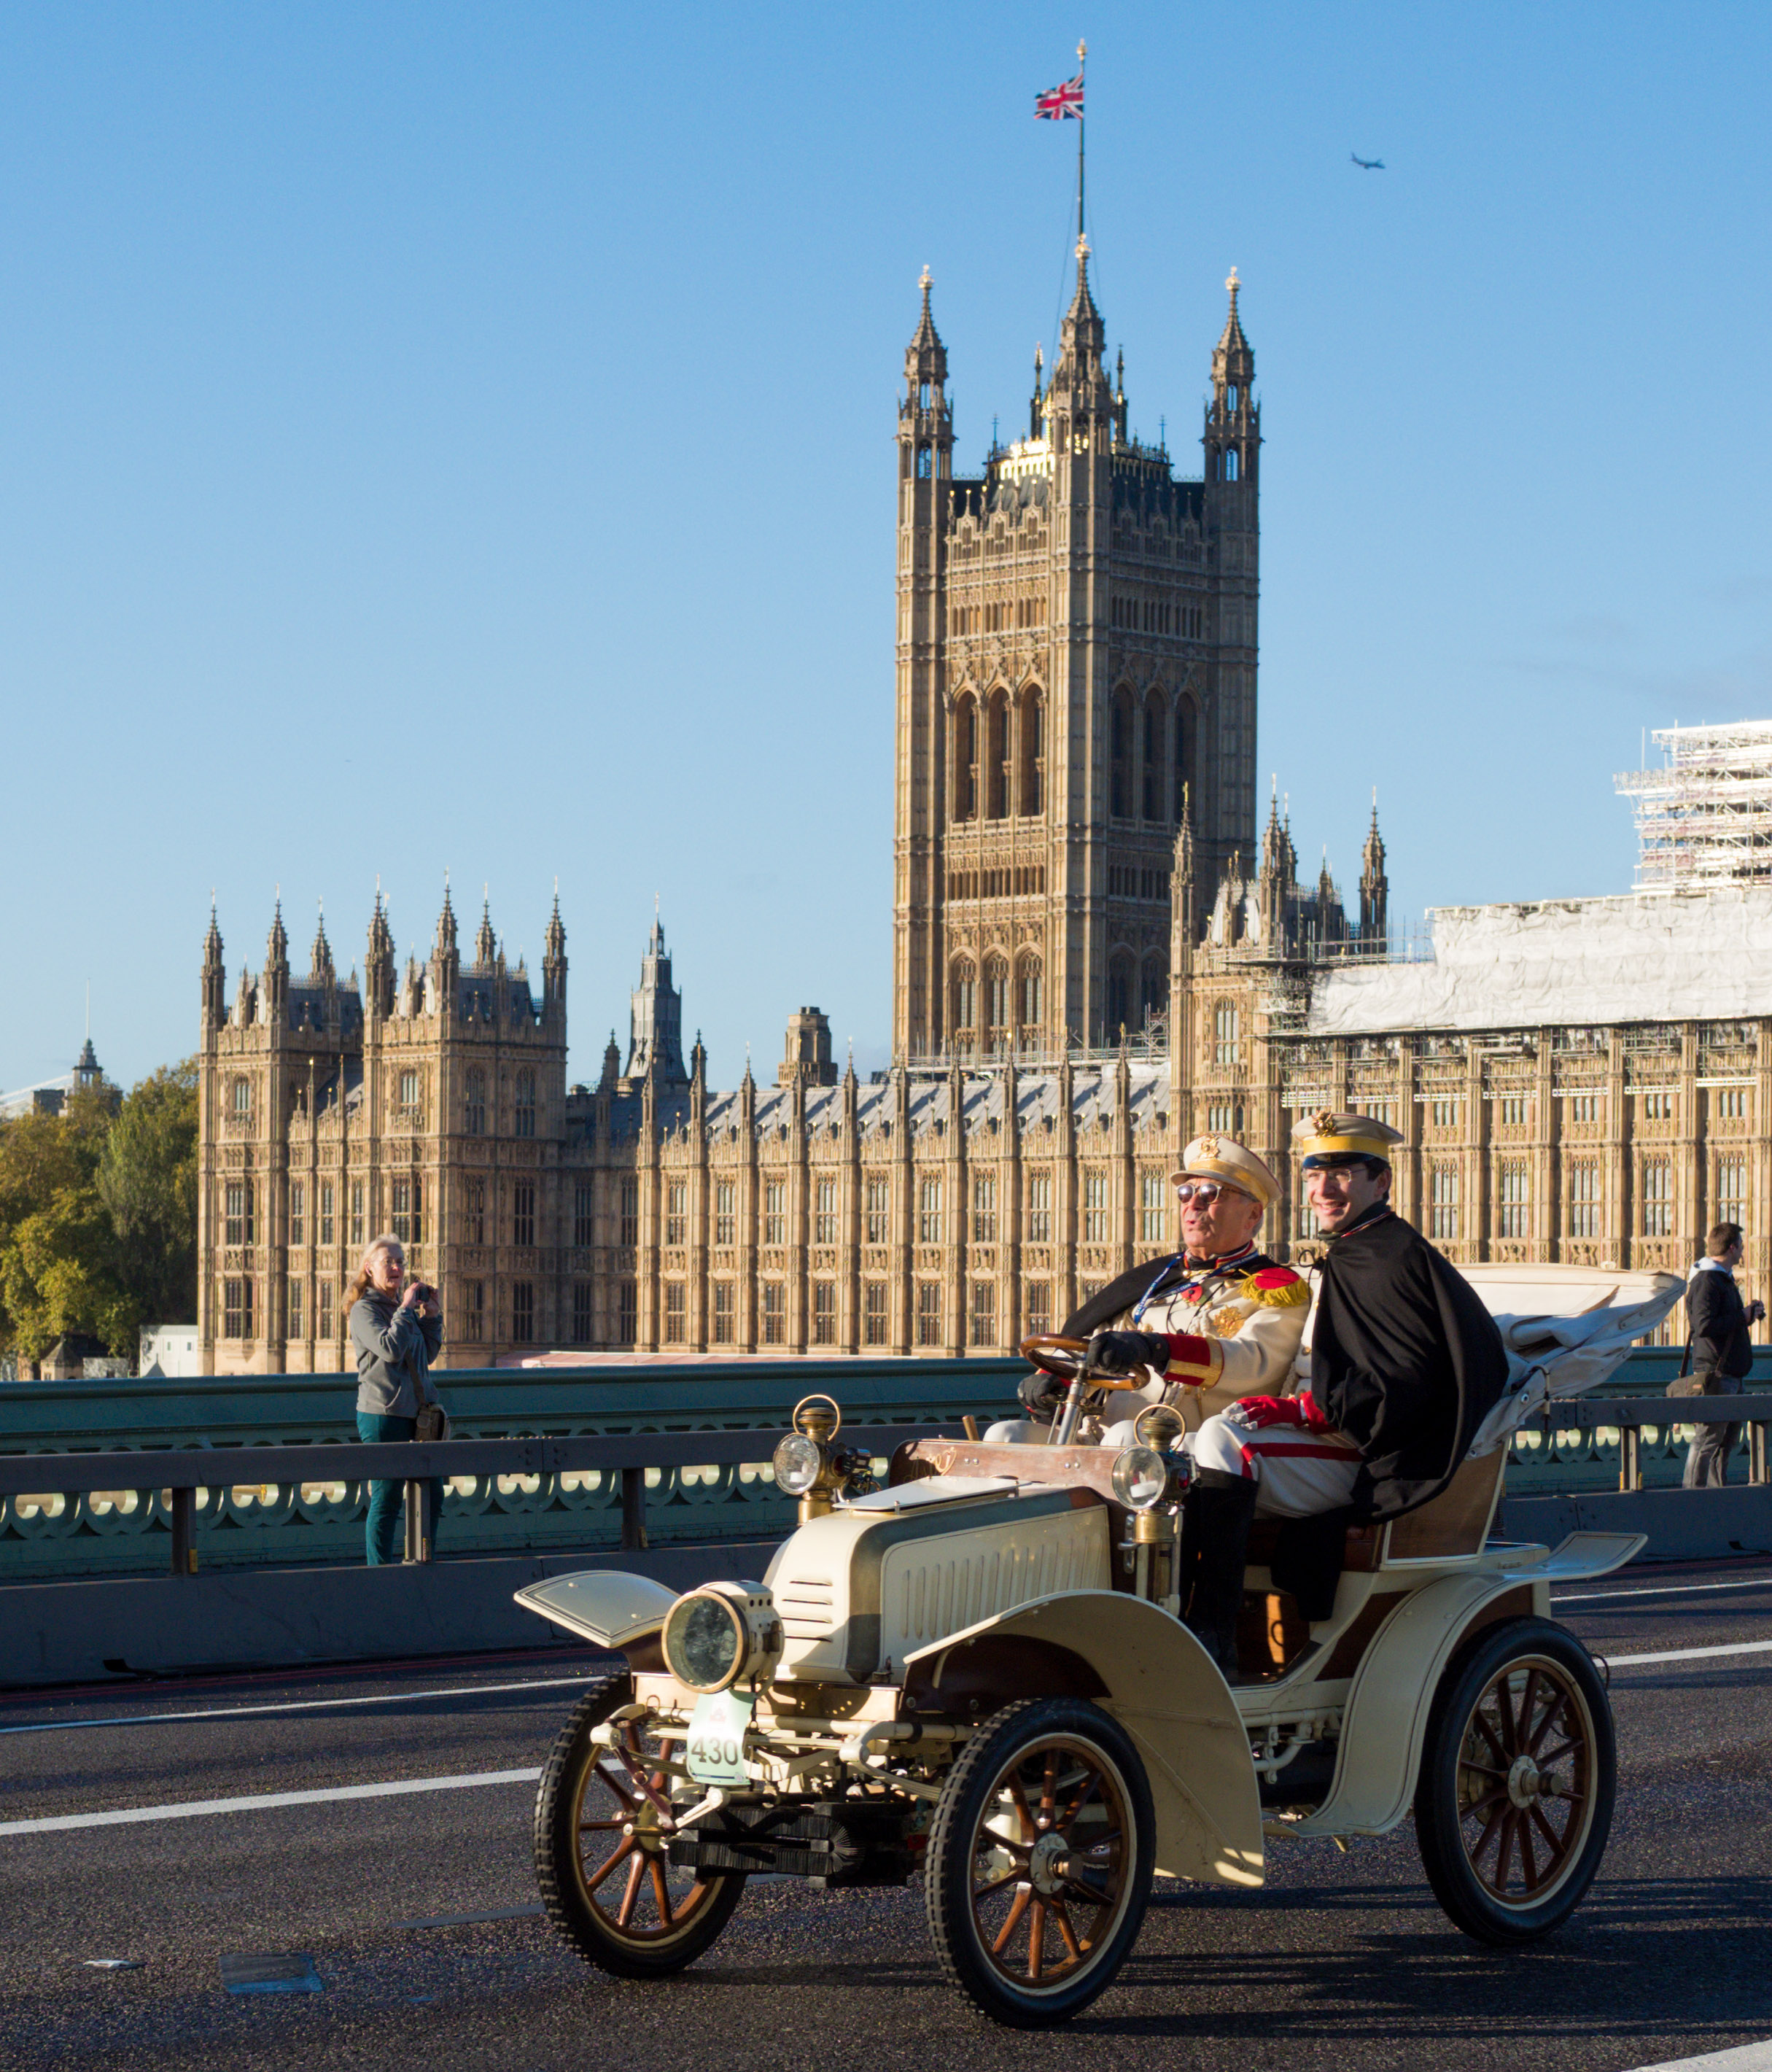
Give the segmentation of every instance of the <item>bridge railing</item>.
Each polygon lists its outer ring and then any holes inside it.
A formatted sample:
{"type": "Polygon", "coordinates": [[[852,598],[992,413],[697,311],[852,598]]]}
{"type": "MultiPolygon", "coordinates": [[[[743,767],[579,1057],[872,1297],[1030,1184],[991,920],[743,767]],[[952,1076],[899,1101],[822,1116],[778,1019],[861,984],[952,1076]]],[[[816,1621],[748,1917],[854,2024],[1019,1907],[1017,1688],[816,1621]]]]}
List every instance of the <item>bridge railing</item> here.
{"type": "MultiPolygon", "coordinates": [[[[447,1484],[438,1536],[445,1554],[582,1553],[635,1544],[640,1514],[652,1545],[778,1538],[791,1527],[796,1507],[775,1487],[769,1457],[799,1398],[819,1391],[835,1396],[861,1444],[866,1432],[953,1429],[967,1413],[984,1420],[1011,1412],[1023,1363],[1013,1359],[783,1359],[779,1363],[660,1363],[573,1370],[487,1370],[439,1373],[456,1437],[437,1448],[363,1446],[355,1438],[355,1375],[248,1376],[142,1383],[26,1383],[0,1387],[0,1583],[187,1572],[195,1552],[206,1569],[360,1563],[368,1481],[442,1474],[447,1484]]],[[[1738,1396],[1668,1399],[1658,1394],[1678,1369],[1677,1348],[1638,1351],[1602,1392],[1552,1408],[1515,1436],[1507,1483],[1511,1495],[1574,1494],[1676,1485],[1692,1426],[1719,1420],[1743,1423],[1748,1478],[1764,1482],[1772,1387],[1738,1396]]],[[[1754,1382],[1772,1383],[1772,1348],[1754,1382]]]]}

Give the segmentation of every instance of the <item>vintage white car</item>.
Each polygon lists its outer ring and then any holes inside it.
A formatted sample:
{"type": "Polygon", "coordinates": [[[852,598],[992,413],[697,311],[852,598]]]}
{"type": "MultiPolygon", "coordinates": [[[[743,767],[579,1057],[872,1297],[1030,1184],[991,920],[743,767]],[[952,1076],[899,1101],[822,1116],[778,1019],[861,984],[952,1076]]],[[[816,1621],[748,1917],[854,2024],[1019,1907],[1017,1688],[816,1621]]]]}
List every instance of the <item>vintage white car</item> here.
{"type": "MultiPolygon", "coordinates": [[[[1259,1519],[1246,1577],[1240,1683],[1233,1688],[1179,1620],[1171,1572],[1186,1471],[1170,1412],[1144,1412],[1136,1445],[919,1440],[894,1457],[886,1487],[841,1444],[840,1414],[827,1398],[803,1403],[774,1457],[778,1484],[800,1498],[800,1522],[759,1581],[713,1582],[677,1597],[648,1578],[598,1571],[548,1579],[518,1593],[539,1614],[627,1659],[575,1706],[544,1767],[533,1830],[541,1893],[557,1930],[590,1962],[619,1976],[655,1977],[688,1966],[721,1934],[753,1873],[788,1873],[822,1887],[923,1882],[929,1929],[943,1972],[988,2016],[1013,2027],[1043,2027],[1075,2014],[1109,1985],[1138,1935],[1153,1875],[1259,1887],[1269,1845],[1297,1837],[1385,1834],[1412,1811],[1427,1877],[1449,1916],[1473,1937],[1502,1945],[1540,1937],[1571,1914],[1593,1878],[1608,1840],[1617,1766],[1605,1688],[1581,1642],[1549,1617],[1551,1585],[1605,1574],[1641,1550],[1639,1536],[1578,1532],[1555,1550],[1490,1537],[1511,1432],[1546,1399],[1592,1387],[1679,1296],[1676,1276],[1547,1267],[1469,1268],[1509,1344],[1512,1382],[1450,1486],[1429,1505],[1387,1524],[1351,1527],[1332,1617],[1308,1627],[1271,1584],[1259,1519]]],[[[1037,1340],[1023,1350],[1071,1379],[1072,1413],[1116,1384],[1083,1374],[1077,1342],[1037,1340]]]]}

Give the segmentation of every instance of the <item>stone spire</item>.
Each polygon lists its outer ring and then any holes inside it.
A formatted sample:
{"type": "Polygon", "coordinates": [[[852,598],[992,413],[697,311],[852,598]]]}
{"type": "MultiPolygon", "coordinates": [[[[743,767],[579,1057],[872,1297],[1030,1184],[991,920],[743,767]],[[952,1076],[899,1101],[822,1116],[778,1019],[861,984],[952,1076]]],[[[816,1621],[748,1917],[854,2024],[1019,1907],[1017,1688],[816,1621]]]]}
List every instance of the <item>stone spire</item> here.
{"type": "Polygon", "coordinates": [[[565,1006],[567,968],[565,931],[560,913],[557,880],[551,916],[545,935],[543,968],[544,1000],[551,1008],[565,1006]]]}
{"type": "Polygon", "coordinates": [[[1054,370],[1053,386],[1067,388],[1075,397],[1086,397],[1088,403],[1105,414],[1112,401],[1102,362],[1105,329],[1092,297],[1087,276],[1089,247],[1086,238],[1079,238],[1076,248],[1077,275],[1073,299],[1061,325],[1059,351],[1054,370]]]}
{"type": "Polygon", "coordinates": [[[273,911],[273,919],[267,944],[267,953],[264,976],[266,1017],[274,1024],[281,1022],[286,1007],[290,974],[287,936],[282,915],[279,890],[273,911]]]}
{"type": "Polygon", "coordinates": [[[1179,956],[1191,950],[1198,939],[1198,887],[1195,874],[1194,840],[1191,817],[1190,787],[1184,785],[1182,812],[1174,842],[1171,882],[1172,968],[1178,963],[1179,956]]]}
{"type": "Polygon", "coordinates": [[[1250,394],[1255,372],[1253,354],[1242,327],[1239,310],[1240,283],[1234,267],[1226,284],[1231,298],[1226,324],[1213,355],[1211,372],[1212,396],[1207,405],[1203,442],[1206,449],[1206,479],[1208,485],[1254,483],[1260,443],[1260,410],[1250,394]]]}
{"type": "Polygon", "coordinates": [[[1034,349],[1033,388],[1030,406],[1029,438],[1038,440],[1042,434],[1044,409],[1043,354],[1041,345],[1037,342],[1034,349]]]}
{"type": "Polygon", "coordinates": [[[1371,825],[1362,853],[1363,868],[1360,885],[1359,935],[1363,948],[1383,950],[1388,939],[1388,883],[1384,845],[1379,830],[1375,787],[1371,825]]]}
{"type": "Polygon", "coordinates": [[[391,931],[378,880],[372,917],[368,932],[365,970],[365,1009],[370,1015],[386,1018],[393,1014],[395,994],[395,954],[391,931]]]}
{"type": "Polygon", "coordinates": [[[223,941],[219,929],[213,894],[209,924],[205,939],[201,986],[201,1026],[206,1029],[219,1029],[225,1022],[227,1015],[223,941]]]}
{"type": "Polygon", "coordinates": [[[330,988],[336,983],[335,967],[324,925],[323,902],[318,914],[316,935],[311,948],[309,980],[311,985],[330,988]]]}
{"type": "Polygon", "coordinates": [[[689,1079],[680,1046],[681,997],[672,984],[671,960],[668,953],[660,921],[656,913],[647,952],[642,961],[641,985],[631,995],[631,1045],[623,1080],[631,1084],[654,1076],[665,1089],[685,1086],[689,1079]]]}
{"type": "Polygon", "coordinates": [[[475,970],[491,970],[495,965],[498,952],[497,939],[490,921],[489,906],[489,886],[483,896],[483,917],[475,936],[475,970]]]}
{"type": "Polygon", "coordinates": [[[920,276],[921,306],[919,323],[907,353],[907,377],[914,383],[921,380],[944,383],[947,368],[944,347],[933,322],[931,304],[932,276],[926,265],[920,276]]]}

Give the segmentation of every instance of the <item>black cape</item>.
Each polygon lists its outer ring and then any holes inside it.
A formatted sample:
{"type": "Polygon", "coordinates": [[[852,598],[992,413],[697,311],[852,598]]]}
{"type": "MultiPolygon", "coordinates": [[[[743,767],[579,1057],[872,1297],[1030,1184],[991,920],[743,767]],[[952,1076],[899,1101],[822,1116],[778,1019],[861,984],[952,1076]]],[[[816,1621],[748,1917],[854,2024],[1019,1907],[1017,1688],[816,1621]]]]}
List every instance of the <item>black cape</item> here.
{"type": "Polygon", "coordinates": [[[1358,1445],[1364,1460],[1352,1498],[1357,1513],[1376,1519],[1392,1518],[1425,1504],[1446,1486],[1465,1457],[1475,1429],[1507,1384],[1507,1360],[1499,1330],[1470,1285],[1436,1249],[1392,1211],[1375,1208],[1330,1241],[1321,1270],[1321,1292],[1313,1330],[1311,1392],[1335,1425],[1358,1445]]]}
{"type": "MultiPolygon", "coordinates": [[[[1110,1326],[1116,1318],[1134,1309],[1147,1295],[1157,1296],[1207,1270],[1204,1264],[1190,1267],[1183,1254],[1153,1257],[1140,1263],[1104,1287],[1065,1320],[1059,1335],[1084,1338],[1110,1326]]],[[[1279,1262],[1258,1252],[1240,1258],[1225,1272],[1227,1280],[1274,1268],[1279,1262]]]]}

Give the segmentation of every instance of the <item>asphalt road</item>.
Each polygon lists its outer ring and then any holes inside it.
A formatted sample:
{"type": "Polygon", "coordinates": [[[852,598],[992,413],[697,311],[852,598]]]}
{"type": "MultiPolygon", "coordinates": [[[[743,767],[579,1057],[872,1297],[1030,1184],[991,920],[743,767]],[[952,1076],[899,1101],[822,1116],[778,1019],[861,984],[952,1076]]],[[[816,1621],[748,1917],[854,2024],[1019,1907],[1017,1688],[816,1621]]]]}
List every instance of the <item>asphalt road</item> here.
{"type": "MultiPolygon", "coordinates": [[[[1629,1666],[1622,1657],[1772,1640],[1772,1568],[1643,1571],[1570,1589],[1563,1614],[1595,1651],[1610,1656],[1622,1762],[1619,1811],[1601,1879],[1568,1928],[1528,1952],[1498,1955],[1469,1942],[1447,1924],[1425,1886],[1409,1827],[1342,1854],[1327,1841],[1277,1848],[1266,1890],[1246,1896],[1161,1883],[1134,1956],[1113,1989],[1065,2032],[1021,2037],[980,2023],[936,1978],[917,1892],[817,1893],[785,1881],[751,1885],[723,1940],[694,1969],[664,1984],[619,1985],[582,1966],[535,1913],[528,1832],[532,1786],[522,1780],[0,1836],[0,2072],[41,2066],[444,2068],[917,2067],[1151,2066],[1260,2072],[1269,2067],[1511,2066],[1614,2072],[1772,2037],[1772,1651],[1629,1666]],[[310,1955],[323,1991],[242,1998],[223,1990],[220,1959],[231,1952],[310,1955]],[[93,1969],[101,1958],[134,1959],[138,1969],[93,1969]]],[[[593,1659],[553,1655],[306,1676],[282,1675],[0,1700],[0,1822],[534,1769],[593,1659]]]]}

